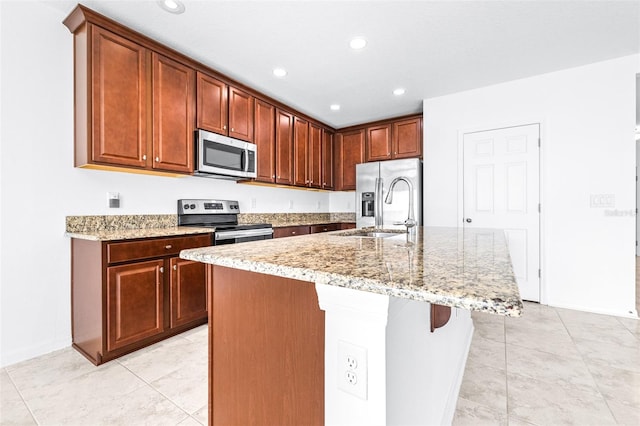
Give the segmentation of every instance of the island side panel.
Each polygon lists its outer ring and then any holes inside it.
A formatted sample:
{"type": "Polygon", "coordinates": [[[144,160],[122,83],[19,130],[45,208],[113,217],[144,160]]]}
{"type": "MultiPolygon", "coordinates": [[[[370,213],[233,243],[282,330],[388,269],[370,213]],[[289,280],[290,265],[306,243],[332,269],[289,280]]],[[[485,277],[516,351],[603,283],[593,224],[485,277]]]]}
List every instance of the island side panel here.
{"type": "Polygon", "coordinates": [[[210,293],[209,358],[210,425],[276,424],[281,425],[324,425],[324,313],[319,307],[315,288],[313,283],[217,266],[213,267],[210,293]]]}

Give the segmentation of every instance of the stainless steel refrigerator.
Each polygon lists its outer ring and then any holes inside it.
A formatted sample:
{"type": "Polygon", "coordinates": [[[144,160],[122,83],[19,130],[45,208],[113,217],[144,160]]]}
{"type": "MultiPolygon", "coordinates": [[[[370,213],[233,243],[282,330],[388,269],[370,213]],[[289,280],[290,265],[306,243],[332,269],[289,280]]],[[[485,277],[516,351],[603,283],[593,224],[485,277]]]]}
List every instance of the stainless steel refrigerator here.
{"type": "Polygon", "coordinates": [[[412,204],[413,210],[413,215],[418,226],[422,225],[422,161],[418,159],[403,159],[356,164],[356,223],[358,228],[376,226],[375,217],[381,214],[378,226],[386,228],[404,228],[403,222],[409,217],[409,205],[412,204]],[[410,196],[409,186],[404,180],[400,180],[394,185],[392,199],[390,204],[385,203],[391,184],[397,177],[404,177],[412,183],[412,203],[409,202],[410,196]]]}

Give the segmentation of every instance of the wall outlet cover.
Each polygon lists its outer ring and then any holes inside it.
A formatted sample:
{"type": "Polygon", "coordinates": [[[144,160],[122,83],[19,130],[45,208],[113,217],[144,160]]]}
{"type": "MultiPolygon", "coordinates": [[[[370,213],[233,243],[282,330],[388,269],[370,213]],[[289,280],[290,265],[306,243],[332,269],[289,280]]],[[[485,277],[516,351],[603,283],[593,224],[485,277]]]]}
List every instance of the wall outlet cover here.
{"type": "Polygon", "coordinates": [[[338,343],[337,377],[338,389],[364,400],[368,399],[368,376],[367,349],[341,340],[338,343]]]}

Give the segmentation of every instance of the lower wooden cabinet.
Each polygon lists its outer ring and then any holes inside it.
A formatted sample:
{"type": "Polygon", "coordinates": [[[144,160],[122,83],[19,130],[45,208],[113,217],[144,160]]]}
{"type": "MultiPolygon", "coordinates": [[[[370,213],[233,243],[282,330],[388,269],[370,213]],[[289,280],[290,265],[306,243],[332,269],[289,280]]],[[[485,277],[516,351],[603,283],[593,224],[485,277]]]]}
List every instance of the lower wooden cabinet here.
{"type": "Polygon", "coordinates": [[[169,237],[107,242],[72,239],[72,332],[73,346],[91,361],[97,365],[207,322],[207,270],[204,264],[178,258],[180,250],[212,245],[212,234],[200,234],[192,236],[169,237]]]}
{"type": "Polygon", "coordinates": [[[177,327],[207,317],[207,311],[206,298],[207,290],[206,267],[203,263],[176,258],[169,259],[171,270],[170,295],[171,310],[170,323],[171,327],[177,327]]]}
{"type": "Polygon", "coordinates": [[[355,223],[326,223],[328,224],[307,225],[297,226],[275,227],[274,228],[273,238],[277,238],[303,235],[313,233],[327,232],[344,229],[350,229],[355,228],[355,223]]]}
{"type": "Polygon", "coordinates": [[[137,262],[133,264],[117,266],[107,268],[107,298],[106,302],[107,322],[107,351],[113,351],[152,336],[159,334],[164,331],[163,310],[163,259],[145,262],[137,262]]]}
{"type": "Polygon", "coordinates": [[[310,228],[307,224],[303,226],[296,226],[278,227],[274,227],[273,238],[277,238],[295,236],[309,234],[310,232],[310,228]]]}

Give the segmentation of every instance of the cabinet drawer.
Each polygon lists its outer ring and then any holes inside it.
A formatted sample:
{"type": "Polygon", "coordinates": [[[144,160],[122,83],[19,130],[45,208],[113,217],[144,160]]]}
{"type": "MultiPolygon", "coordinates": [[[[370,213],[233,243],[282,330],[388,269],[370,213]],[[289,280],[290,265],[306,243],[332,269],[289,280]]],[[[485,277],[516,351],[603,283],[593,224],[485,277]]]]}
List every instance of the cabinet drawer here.
{"type": "Polygon", "coordinates": [[[273,238],[277,238],[295,236],[300,235],[309,234],[310,230],[310,226],[292,226],[288,227],[284,227],[274,228],[273,238]]]}
{"type": "Polygon", "coordinates": [[[333,223],[329,224],[315,225],[311,226],[311,233],[317,233],[333,231],[340,229],[338,224],[336,223],[333,223]]]}
{"type": "Polygon", "coordinates": [[[107,244],[107,263],[113,263],[134,260],[158,257],[177,255],[181,250],[186,249],[208,246],[212,245],[210,234],[196,236],[164,238],[112,243],[107,244]]]}

